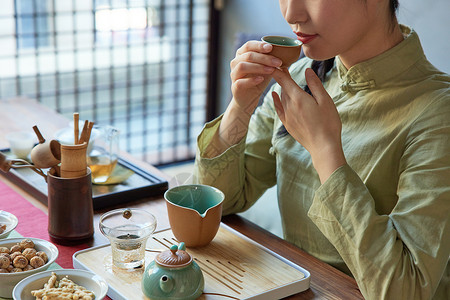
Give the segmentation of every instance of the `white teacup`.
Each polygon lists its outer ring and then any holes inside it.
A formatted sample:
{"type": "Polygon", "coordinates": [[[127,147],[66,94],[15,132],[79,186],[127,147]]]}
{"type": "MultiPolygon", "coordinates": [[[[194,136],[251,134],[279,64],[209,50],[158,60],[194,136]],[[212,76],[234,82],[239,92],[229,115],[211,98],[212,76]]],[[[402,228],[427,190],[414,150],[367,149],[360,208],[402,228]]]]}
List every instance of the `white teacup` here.
{"type": "Polygon", "coordinates": [[[22,131],[17,132],[13,132],[6,135],[6,139],[8,140],[12,154],[18,158],[23,159],[27,159],[35,143],[37,142],[36,137],[32,132],[22,131]]]}

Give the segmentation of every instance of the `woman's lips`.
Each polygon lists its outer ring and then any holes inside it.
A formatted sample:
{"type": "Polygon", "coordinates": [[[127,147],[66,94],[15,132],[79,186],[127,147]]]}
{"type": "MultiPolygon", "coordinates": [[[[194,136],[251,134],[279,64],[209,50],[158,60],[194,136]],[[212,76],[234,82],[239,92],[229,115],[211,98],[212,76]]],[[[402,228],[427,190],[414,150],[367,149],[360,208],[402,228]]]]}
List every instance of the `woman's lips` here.
{"type": "Polygon", "coordinates": [[[310,42],[315,38],[317,37],[317,34],[312,35],[308,34],[306,34],[299,32],[295,32],[299,40],[304,44],[306,44],[310,42]]]}

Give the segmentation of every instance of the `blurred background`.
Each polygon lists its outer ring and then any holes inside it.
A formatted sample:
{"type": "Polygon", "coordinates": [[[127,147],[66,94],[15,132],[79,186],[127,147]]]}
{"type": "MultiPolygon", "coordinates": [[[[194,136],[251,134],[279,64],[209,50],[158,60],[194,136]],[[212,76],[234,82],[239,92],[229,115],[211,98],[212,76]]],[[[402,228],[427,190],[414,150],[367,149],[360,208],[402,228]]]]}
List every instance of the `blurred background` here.
{"type": "MultiPolygon", "coordinates": [[[[79,111],[81,119],[93,120],[99,125],[111,124],[121,130],[121,149],[158,167],[193,160],[195,153],[195,140],[204,123],[223,112],[230,99],[229,63],[239,45],[247,39],[267,34],[293,34],[281,15],[277,1],[270,0],[18,0],[2,0],[0,14],[0,99],[27,97],[32,98],[70,118],[73,112],[79,111]]],[[[441,70],[450,72],[450,60],[446,57],[450,50],[449,19],[444,15],[450,11],[450,0],[438,0],[429,2],[410,0],[400,2],[399,20],[411,26],[419,33],[427,57],[441,70]]]]}

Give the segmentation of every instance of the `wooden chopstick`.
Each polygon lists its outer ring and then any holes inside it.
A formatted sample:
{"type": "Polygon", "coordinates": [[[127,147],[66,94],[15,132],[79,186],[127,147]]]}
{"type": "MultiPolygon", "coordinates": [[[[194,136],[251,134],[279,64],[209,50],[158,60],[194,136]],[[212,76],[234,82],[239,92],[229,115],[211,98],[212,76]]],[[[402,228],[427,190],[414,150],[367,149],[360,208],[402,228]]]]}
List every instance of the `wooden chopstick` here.
{"type": "Polygon", "coordinates": [[[75,112],[73,115],[74,123],[74,143],[76,146],[79,142],[79,113],[75,112]]]}

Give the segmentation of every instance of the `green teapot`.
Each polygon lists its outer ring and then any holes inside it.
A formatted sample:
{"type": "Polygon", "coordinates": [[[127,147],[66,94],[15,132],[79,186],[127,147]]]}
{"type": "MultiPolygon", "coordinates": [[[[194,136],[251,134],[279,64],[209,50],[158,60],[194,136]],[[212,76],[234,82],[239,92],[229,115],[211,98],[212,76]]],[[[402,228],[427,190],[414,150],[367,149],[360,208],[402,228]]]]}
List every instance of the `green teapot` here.
{"type": "Polygon", "coordinates": [[[191,255],[186,250],[185,245],[182,241],[179,245],[172,245],[169,250],[159,253],[153,261],[146,266],[141,285],[143,293],[151,300],[167,300],[165,299],[176,300],[181,299],[185,300],[196,299],[202,295],[204,284],[204,278],[201,270],[197,263],[193,260],[191,255]]]}

